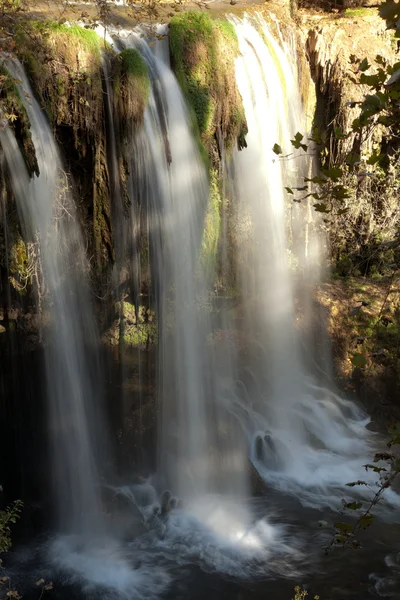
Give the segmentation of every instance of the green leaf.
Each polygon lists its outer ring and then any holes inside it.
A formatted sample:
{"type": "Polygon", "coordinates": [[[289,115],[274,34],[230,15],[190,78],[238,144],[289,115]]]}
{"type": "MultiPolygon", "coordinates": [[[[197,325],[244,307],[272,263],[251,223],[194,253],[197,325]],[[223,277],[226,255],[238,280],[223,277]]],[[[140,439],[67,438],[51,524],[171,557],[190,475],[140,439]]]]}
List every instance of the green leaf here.
{"type": "Polygon", "coordinates": [[[384,156],[384,155],[375,151],[368,159],[366,162],[369,165],[374,165],[380,161],[384,156]]]}
{"type": "Polygon", "coordinates": [[[332,190],[331,191],[332,195],[338,200],[343,200],[349,198],[350,196],[349,190],[344,186],[342,185],[337,185],[339,186],[334,186],[332,190]]]}
{"type": "Polygon", "coordinates": [[[318,212],[325,213],[329,213],[330,211],[330,209],[328,209],[327,205],[323,203],[317,203],[313,205],[316,211],[318,212]]]}
{"type": "Polygon", "coordinates": [[[318,185],[322,185],[326,184],[328,180],[326,178],[318,176],[316,176],[310,179],[308,178],[304,178],[304,181],[314,183],[318,185]]]}
{"type": "Polygon", "coordinates": [[[339,178],[342,177],[343,173],[342,169],[338,167],[332,167],[328,169],[321,169],[324,175],[325,175],[334,182],[338,181],[339,178]]]}
{"type": "Polygon", "coordinates": [[[346,486],[351,487],[359,486],[363,485],[367,486],[368,485],[367,482],[360,480],[355,481],[357,482],[351,482],[346,484],[346,486]]]}
{"type": "Polygon", "coordinates": [[[335,522],[334,525],[335,528],[343,532],[348,532],[352,531],[353,527],[353,526],[347,523],[341,522],[335,522]]]}
{"type": "Polygon", "coordinates": [[[346,509],[353,510],[359,510],[363,506],[361,502],[352,502],[348,503],[344,503],[343,505],[346,509]]]}
{"type": "Polygon", "coordinates": [[[300,132],[297,132],[295,135],[294,139],[290,140],[292,145],[294,146],[294,148],[298,149],[302,148],[306,152],[308,148],[307,145],[301,143],[304,137],[300,132]]]}
{"type": "Polygon", "coordinates": [[[367,58],[364,58],[359,65],[358,70],[362,72],[363,72],[369,69],[370,67],[369,63],[367,58]]]}
{"type": "Polygon", "coordinates": [[[358,521],[361,528],[365,529],[371,525],[374,518],[374,515],[372,514],[368,514],[360,517],[359,521],[358,521]]]}
{"type": "Polygon", "coordinates": [[[351,361],[354,366],[360,368],[361,368],[365,367],[366,363],[366,359],[365,356],[359,353],[355,353],[351,358],[351,361]]]}
{"type": "Polygon", "coordinates": [[[285,189],[287,192],[288,193],[293,195],[294,193],[292,189],[288,187],[285,187],[285,189]]]}
{"type": "MultiPolygon", "coordinates": [[[[334,127],[334,135],[336,140],[344,139],[348,137],[348,134],[344,134],[340,127],[336,127],[335,129],[334,127]]],[[[349,104],[348,102],[347,104],[349,104]]]]}
{"type": "Polygon", "coordinates": [[[394,437],[389,441],[388,446],[389,447],[391,448],[393,445],[397,445],[400,444],[400,435],[398,435],[394,437]]]}
{"type": "Polygon", "coordinates": [[[356,165],[359,164],[360,164],[360,154],[356,153],[349,153],[346,157],[346,164],[351,167],[356,165]]]}
{"type": "Polygon", "coordinates": [[[395,436],[400,435],[400,423],[397,422],[392,424],[388,427],[388,432],[391,436],[395,436]]]}
{"type": "Polygon", "coordinates": [[[375,465],[371,464],[367,464],[363,467],[367,470],[365,471],[372,470],[373,472],[380,473],[383,471],[387,471],[387,469],[383,467],[379,467],[375,465]]]}
{"type": "Polygon", "coordinates": [[[283,153],[281,146],[275,143],[272,149],[275,154],[279,155],[283,153]]]}
{"type": "Polygon", "coordinates": [[[383,453],[376,453],[373,460],[375,461],[373,462],[385,461],[389,461],[393,460],[394,456],[394,455],[390,453],[385,452],[383,453]]]}

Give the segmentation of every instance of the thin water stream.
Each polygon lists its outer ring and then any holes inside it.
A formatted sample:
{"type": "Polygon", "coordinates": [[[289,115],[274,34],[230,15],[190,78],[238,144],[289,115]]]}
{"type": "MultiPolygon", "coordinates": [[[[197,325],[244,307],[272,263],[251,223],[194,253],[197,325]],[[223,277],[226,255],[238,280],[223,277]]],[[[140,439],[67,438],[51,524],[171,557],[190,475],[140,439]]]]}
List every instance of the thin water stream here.
{"type": "Polygon", "coordinates": [[[48,123],[34,96],[27,78],[21,66],[14,60],[9,59],[6,66],[19,83],[19,90],[31,123],[32,139],[36,152],[40,175],[29,178],[22,155],[9,126],[0,131],[0,138],[11,178],[13,190],[24,229],[25,239],[31,243],[42,272],[37,273],[37,292],[44,325],[48,319],[50,323],[45,327],[46,371],[52,465],[58,527],[64,533],[79,533],[89,537],[102,531],[102,524],[98,486],[98,465],[101,456],[103,461],[107,442],[100,447],[97,440],[104,428],[98,409],[102,404],[98,380],[97,338],[86,282],[87,267],[84,256],[84,250],[68,179],[64,172],[58,149],[48,123]]]}

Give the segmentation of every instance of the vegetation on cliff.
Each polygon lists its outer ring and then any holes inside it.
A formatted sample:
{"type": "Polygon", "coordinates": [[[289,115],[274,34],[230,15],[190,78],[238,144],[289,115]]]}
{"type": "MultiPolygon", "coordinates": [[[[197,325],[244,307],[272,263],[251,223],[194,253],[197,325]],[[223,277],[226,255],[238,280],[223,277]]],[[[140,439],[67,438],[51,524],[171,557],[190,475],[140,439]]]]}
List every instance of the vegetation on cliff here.
{"type": "Polygon", "coordinates": [[[123,344],[136,347],[145,348],[155,344],[157,340],[157,326],[153,311],[143,305],[136,306],[126,301],[120,301],[115,303],[115,319],[110,327],[103,336],[103,341],[113,346],[123,344]]]}
{"type": "Polygon", "coordinates": [[[317,293],[317,301],[327,309],[329,333],[332,339],[337,376],[347,385],[356,389],[374,420],[383,425],[389,425],[394,416],[400,420],[400,406],[398,402],[400,387],[400,302],[398,280],[393,276],[376,280],[357,277],[337,278],[325,283],[317,293]]]}
{"type": "Polygon", "coordinates": [[[53,22],[33,22],[28,33],[20,28],[17,39],[17,53],[24,64],[31,80],[35,92],[45,108],[51,122],[56,126],[72,126],[75,146],[83,157],[86,153],[86,144],[88,139],[97,132],[103,115],[103,101],[101,75],[101,61],[100,48],[101,40],[94,31],[84,29],[78,26],[70,27],[53,22]]]}
{"type": "Polygon", "coordinates": [[[16,83],[3,64],[0,67],[0,108],[3,113],[4,117],[14,129],[16,138],[22,153],[29,173],[39,175],[39,171],[36,156],[35,149],[33,145],[30,129],[30,124],[27,112],[23,103],[16,83]]]}
{"type": "Polygon", "coordinates": [[[226,21],[214,21],[209,15],[199,12],[185,12],[173,17],[170,24],[170,44],[172,64],[182,89],[195,115],[202,142],[210,152],[213,140],[219,142],[221,138],[225,143],[228,150],[236,143],[240,147],[244,146],[247,128],[242,101],[235,79],[235,60],[239,51],[237,37],[233,26],[226,21]]]}
{"type": "Polygon", "coordinates": [[[375,42],[375,33],[365,33],[365,23],[347,23],[348,14],[339,24],[329,24],[310,32],[307,41],[313,77],[317,86],[317,104],[313,135],[308,137],[298,132],[293,140],[294,153],[303,151],[317,155],[321,172],[313,178],[304,178],[304,184],[296,189],[287,188],[291,198],[298,202],[309,199],[317,212],[321,213],[325,226],[329,233],[332,262],[335,272],[341,276],[354,275],[389,276],[400,258],[400,222],[398,214],[398,193],[400,178],[398,163],[399,151],[398,99],[400,92],[398,72],[400,66],[390,42],[390,36],[384,33],[384,27],[375,16],[381,35],[375,42]],[[346,35],[351,36],[347,57],[342,49],[346,35]],[[368,57],[352,55],[351,51],[368,52],[368,57]]]}
{"type": "Polygon", "coordinates": [[[111,229],[111,212],[106,151],[104,107],[101,54],[104,43],[94,31],[77,26],[69,26],[55,22],[33,22],[17,29],[16,52],[24,64],[36,95],[46,111],[59,139],[65,148],[68,164],[85,196],[84,204],[88,217],[84,220],[92,223],[92,228],[87,233],[88,243],[96,257],[95,263],[98,268],[113,258],[113,245],[111,229]],[[86,186],[89,172],[92,183],[91,189],[86,186]]]}
{"type": "Polygon", "coordinates": [[[150,90],[150,84],[147,66],[145,62],[137,50],[133,49],[126,49],[116,57],[113,78],[114,103],[115,115],[118,120],[122,132],[130,133],[130,138],[135,130],[142,124],[150,90]]]}

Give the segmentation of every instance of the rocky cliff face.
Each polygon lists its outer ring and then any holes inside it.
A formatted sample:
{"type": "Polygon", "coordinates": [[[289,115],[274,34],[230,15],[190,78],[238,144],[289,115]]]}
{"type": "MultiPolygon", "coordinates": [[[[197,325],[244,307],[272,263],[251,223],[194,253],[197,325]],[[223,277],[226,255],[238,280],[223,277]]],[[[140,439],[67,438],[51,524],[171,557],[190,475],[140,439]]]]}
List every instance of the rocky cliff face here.
{"type": "MultiPolygon", "coordinates": [[[[120,285],[126,300],[130,300],[126,266],[121,259],[115,287],[115,264],[120,260],[118,246],[130,203],[127,192],[129,140],[126,132],[140,128],[148,96],[148,75],[135,50],[126,51],[117,57],[94,31],[38,20],[19,30],[14,50],[25,65],[37,96],[47,113],[56,137],[63,149],[67,171],[75,188],[79,218],[85,234],[94,292],[98,298],[99,318],[106,333],[104,339],[115,343],[120,331],[121,312],[114,303],[120,301],[120,285]],[[114,119],[118,155],[119,201],[110,167],[111,139],[107,119],[114,119]],[[112,79],[112,114],[107,114],[105,98],[110,91],[104,79],[105,73],[112,79]],[[109,65],[105,71],[103,61],[109,65]]],[[[222,218],[226,220],[228,235],[228,260],[234,263],[235,227],[230,221],[229,203],[222,190],[221,175],[231,147],[245,145],[246,125],[241,99],[234,80],[234,62],[238,52],[234,31],[219,5],[207,12],[183,12],[170,19],[170,38],[172,64],[192,111],[193,127],[210,174],[210,205],[207,211],[201,259],[219,273],[218,262],[222,251],[220,235],[222,218]]],[[[329,162],[337,162],[350,147],[358,145],[356,137],[342,138],[336,131],[347,131],[355,114],[349,103],[362,97],[366,90],[352,81],[351,55],[372,59],[378,54],[391,57],[396,49],[375,9],[357,9],[327,14],[271,4],[259,6],[246,4],[228,7],[228,11],[260,13],[270,18],[272,28],[280,35],[297,39],[300,83],[310,125],[317,126],[328,142],[329,162]]],[[[35,312],[32,273],[34,257],[23,239],[6,171],[3,167],[0,180],[3,215],[0,225],[0,261],[2,288],[3,319],[17,311],[23,321],[25,314],[35,312]]],[[[352,246],[364,247],[371,237],[371,228],[396,227],[395,203],[391,199],[383,209],[381,202],[368,200],[368,216],[363,205],[365,195],[358,193],[355,199],[356,207],[346,225],[335,223],[330,230],[335,265],[343,265],[352,246]],[[365,237],[359,236],[360,227],[365,237]]],[[[30,139],[28,122],[14,85],[3,67],[0,101],[4,112],[16,114],[12,124],[32,175],[38,169],[30,139]]],[[[155,338],[152,332],[144,342],[141,336],[128,335],[127,341],[137,345],[152,343],[155,338]]],[[[142,255],[146,255],[147,236],[140,236],[142,255]]],[[[234,288],[234,275],[231,280],[216,283],[234,288]]],[[[145,276],[139,286],[149,287],[145,276]]]]}

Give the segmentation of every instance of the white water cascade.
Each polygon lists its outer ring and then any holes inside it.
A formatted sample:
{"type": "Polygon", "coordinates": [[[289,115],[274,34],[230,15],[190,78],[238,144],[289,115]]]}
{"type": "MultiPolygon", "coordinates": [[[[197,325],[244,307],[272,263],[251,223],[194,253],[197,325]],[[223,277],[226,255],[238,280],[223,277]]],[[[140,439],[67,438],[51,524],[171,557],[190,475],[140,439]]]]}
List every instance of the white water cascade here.
{"type": "MultiPolygon", "coordinates": [[[[246,18],[234,21],[240,48],[236,75],[248,122],[247,149],[234,153],[232,182],[237,208],[237,219],[242,225],[238,262],[244,308],[244,327],[248,336],[251,359],[244,370],[248,395],[251,399],[247,420],[251,460],[264,480],[275,487],[295,493],[310,504],[330,503],[334,488],[342,489],[345,483],[359,478],[360,467],[370,454],[369,441],[371,435],[366,428],[368,420],[357,406],[320,385],[306,364],[313,351],[311,347],[301,346],[294,302],[300,279],[306,301],[311,303],[311,283],[315,279],[318,268],[318,252],[308,252],[307,260],[299,261],[301,271],[296,275],[289,262],[287,233],[290,215],[284,189],[286,185],[296,185],[294,168],[302,170],[301,161],[282,161],[271,151],[276,142],[283,146],[283,155],[292,153],[289,141],[304,123],[297,79],[290,50],[279,45],[270,32],[267,24],[260,19],[256,25],[246,18]]],[[[300,241],[291,255],[305,256],[304,242],[300,241]]],[[[294,220],[302,218],[302,211],[292,211],[294,220]]],[[[293,228],[303,228],[306,222],[294,222],[293,228]]]]}
{"type": "Polygon", "coordinates": [[[36,260],[41,265],[42,273],[37,273],[38,280],[43,276],[44,284],[39,292],[43,310],[42,316],[45,332],[45,355],[52,467],[58,525],[58,531],[90,537],[103,531],[97,466],[100,458],[104,459],[107,444],[103,433],[101,392],[99,386],[98,342],[87,287],[87,269],[82,238],[76,218],[74,203],[56,144],[48,123],[34,96],[24,71],[18,61],[9,59],[7,63],[8,70],[17,81],[20,94],[31,124],[32,141],[35,149],[40,175],[29,177],[23,157],[10,127],[0,128],[0,140],[3,147],[14,194],[24,230],[24,238],[35,244],[36,260]]]}
{"type": "Polygon", "coordinates": [[[152,87],[142,131],[136,136],[135,151],[136,169],[147,216],[150,245],[150,262],[153,272],[155,300],[159,317],[158,396],[161,414],[159,450],[160,486],[176,497],[186,511],[226,538],[239,539],[250,525],[245,502],[247,495],[247,451],[237,421],[233,418],[226,383],[235,380],[231,362],[226,360],[225,349],[220,348],[218,356],[213,346],[209,296],[199,257],[204,220],[209,194],[209,185],[205,169],[191,131],[190,119],[178,84],[169,66],[167,39],[157,41],[154,52],[137,34],[120,35],[125,46],[138,49],[147,63],[152,87]]]}

